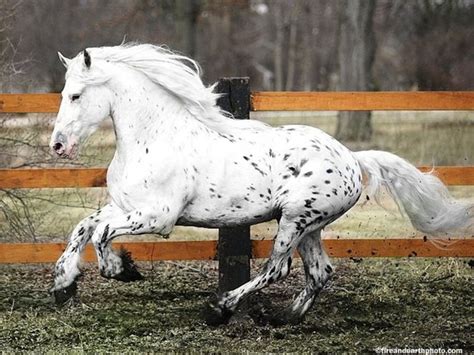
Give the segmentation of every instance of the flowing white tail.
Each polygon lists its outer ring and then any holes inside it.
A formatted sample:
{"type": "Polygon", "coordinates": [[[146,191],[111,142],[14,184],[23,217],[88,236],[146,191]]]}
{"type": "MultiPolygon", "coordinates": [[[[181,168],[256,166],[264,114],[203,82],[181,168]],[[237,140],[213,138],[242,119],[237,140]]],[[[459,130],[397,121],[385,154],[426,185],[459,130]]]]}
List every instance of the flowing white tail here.
{"type": "Polygon", "coordinates": [[[433,235],[450,235],[454,234],[469,235],[474,234],[474,205],[453,199],[444,185],[437,177],[429,173],[422,173],[417,168],[398,156],[387,152],[379,151],[363,151],[354,153],[368,179],[367,183],[368,195],[376,198],[382,187],[385,187],[397,203],[400,209],[406,213],[414,227],[420,231],[433,235]]]}

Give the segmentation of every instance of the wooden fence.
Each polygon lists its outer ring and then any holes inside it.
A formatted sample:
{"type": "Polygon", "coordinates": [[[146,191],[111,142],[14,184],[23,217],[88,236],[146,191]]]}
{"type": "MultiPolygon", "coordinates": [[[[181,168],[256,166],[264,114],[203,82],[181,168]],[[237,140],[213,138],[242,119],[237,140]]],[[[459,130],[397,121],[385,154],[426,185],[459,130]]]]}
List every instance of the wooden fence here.
{"type": "MultiPolygon", "coordinates": [[[[256,92],[250,93],[247,78],[222,79],[217,89],[229,94],[218,103],[224,108],[234,113],[239,118],[248,118],[249,111],[269,111],[308,110],[315,111],[338,110],[474,110],[474,92],[256,92]]],[[[114,243],[114,245],[122,245],[132,252],[135,260],[220,260],[220,290],[232,288],[249,278],[249,258],[267,257],[271,248],[272,242],[267,240],[250,242],[249,227],[220,229],[219,241],[161,242],[142,242],[114,243]]],[[[368,239],[324,238],[324,244],[330,256],[337,257],[400,257],[407,256],[430,257],[474,257],[474,238],[461,237],[443,241],[441,245],[431,243],[425,238],[405,238],[368,239]]],[[[74,169],[0,169],[0,189],[31,188],[102,187],[106,184],[106,170],[98,168],[78,168],[74,169]]],[[[0,263],[30,263],[53,262],[58,258],[65,246],[63,243],[0,243],[0,263]]],[[[58,111],[60,100],[60,94],[0,94],[0,113],[53,113],[58,111]]],[[[436,174],[448,185],[474,185],[474,166],[444,166],[435,168],[436,174]]],[[[89,246],[85,252],[85,260],[90,261],[95,260],[95,254],[89,246]]],[[[432,168],[419,167],[423,172],[432,168]]]]}

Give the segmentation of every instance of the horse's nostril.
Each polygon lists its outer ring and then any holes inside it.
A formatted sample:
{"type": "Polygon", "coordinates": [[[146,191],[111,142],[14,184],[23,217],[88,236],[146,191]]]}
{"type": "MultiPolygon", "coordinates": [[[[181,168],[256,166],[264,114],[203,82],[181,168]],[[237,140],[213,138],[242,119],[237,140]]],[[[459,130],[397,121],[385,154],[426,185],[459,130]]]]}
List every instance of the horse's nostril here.
{"type": "Polygon", "coordinates": [[[63,148],[63,144],[58,142],[53,145],[53,149],[57,152],[61,151],[63,148]]]}

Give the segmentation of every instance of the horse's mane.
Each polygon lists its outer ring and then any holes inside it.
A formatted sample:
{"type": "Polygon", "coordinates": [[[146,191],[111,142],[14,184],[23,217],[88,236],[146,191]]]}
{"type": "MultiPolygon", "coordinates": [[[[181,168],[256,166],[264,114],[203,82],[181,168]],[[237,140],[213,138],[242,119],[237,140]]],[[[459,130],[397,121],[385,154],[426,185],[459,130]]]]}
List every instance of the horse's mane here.
{"type": "MultiPolygon", "coordinates": [[[[165,47],[146,44],[127,43],[118,46],[90,48],[86,49],[91,56],[92,66],[97,59],[115,63],[121,63],[143,74],[153,82],[166,90],[180,100],[194,117],[210,128],[222,133],[233,133],[237,130],[246,129],[261,129],[268,126],[260,122],[251,120],[234,120],[232,115],[220,109],[216,103],[220,95],[214,92],[216,84],[206,87],[201,80],[201,69],[197,62],[190,58],[173,52],[165,47]]],[[[90,82],[94,78],[83,78],[90,82]]]]}

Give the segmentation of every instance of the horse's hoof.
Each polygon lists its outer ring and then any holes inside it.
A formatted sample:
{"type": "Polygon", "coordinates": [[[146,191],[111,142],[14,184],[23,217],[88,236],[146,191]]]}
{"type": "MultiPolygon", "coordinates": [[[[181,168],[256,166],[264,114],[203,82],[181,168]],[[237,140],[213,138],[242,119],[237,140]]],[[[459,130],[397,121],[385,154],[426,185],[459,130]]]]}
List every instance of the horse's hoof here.
{"type": "Polygon", "coordinates": [[[228,323],[233,314],[233,312],[218,305],[218,301],[212,301],[207,304],[203,313],[205,320],[207,325],[212,326],[217,326],[228,323]]]}
{"type": "Polygon", "coordinates": [[[68,301],[76,295],[77,291],[77,282],[73,281],[70,285],[64,288],[57,290],[55,290],[52,292],[54,296],[56,305],[61,306],[68,302],[68,301]]]}
{"type": "Polygon", "coordinates": [[[119,256],[121,257],[122,261],[123,271],[119,274],[111,277],[117,280],[124,282],[131,282],[140,280],[144,279],[138,270],[136,265],[131,257],[131,253],[125,249],[121,248],[119,256]]]}

